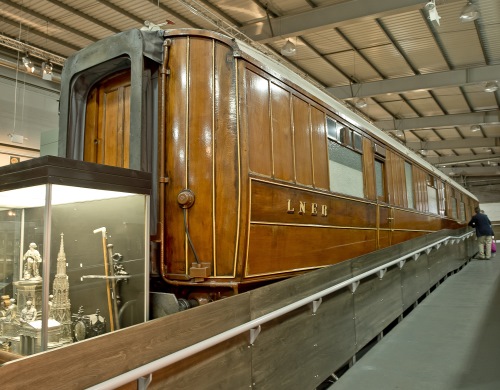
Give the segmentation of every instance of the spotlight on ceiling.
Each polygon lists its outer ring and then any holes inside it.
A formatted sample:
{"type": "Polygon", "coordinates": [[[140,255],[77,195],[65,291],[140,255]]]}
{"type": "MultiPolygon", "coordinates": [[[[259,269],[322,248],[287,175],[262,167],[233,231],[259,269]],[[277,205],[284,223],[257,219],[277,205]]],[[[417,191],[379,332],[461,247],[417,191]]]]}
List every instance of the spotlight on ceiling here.
{"type": "Polygon", "coordinates": [[[366,108],[368,104],[365,98],[357,98],[354,103],[356,108],[360,109],[365,108],[366,108]]]}
{"type": "Polygon", "coordinates": [[[295,55],[296,51],[296,46],[289,40],[287,40],[287,41],[283,46],[281,49],[281,54],[285,56],[291,56],[295,55]]]}
{"type": "Polygon", "coordinates": [[[35,67],[28,53],[26,53],[26,54],[22,59],[24,65],[29,72],[34,73],[35,69],[35,67]]]}
{"type": "Polygon", "coordinates": [[[428,15],[428,19],[435,25],[440,26],[440,21],[441,17],[439,16],[435,2],[435,0],[431,0],[425,5],[424,9],[427,13],[428,15]]]}
{"type": "Polygon", "coordinates": [[[474,4],[469,0],[463,9],[460,16],[460,21],[463,22],[470,22],[475,20],[479,18],[479,13],[477,5],[474,4]]]}
{"type": "Polygon", "coordinates": [[[481,127],[478,125],[472,125],[470,128],[471,132],[476,132],[481,131],[481,127]]]}
{"type": "Polygon", "coordinates": [[[490,81],[485,84],[484,91],[487,92],[496,92],[498,89],[498,85],[496,81],[490,81]]]}
{"type": "Polygon", "coordinates": [[[52,80],[53,72],[53,66],[50,61],[51,60],[47,60],[47,62],[43,62],[42,65],[42,78],[45,80],[51,81],[52,80]]]}
{"type": "Polygon", "coordinates": [[[420,149],[419,152],[422,156],[427,156],[428,152],[428,151],[424,149],[420,149]]]}

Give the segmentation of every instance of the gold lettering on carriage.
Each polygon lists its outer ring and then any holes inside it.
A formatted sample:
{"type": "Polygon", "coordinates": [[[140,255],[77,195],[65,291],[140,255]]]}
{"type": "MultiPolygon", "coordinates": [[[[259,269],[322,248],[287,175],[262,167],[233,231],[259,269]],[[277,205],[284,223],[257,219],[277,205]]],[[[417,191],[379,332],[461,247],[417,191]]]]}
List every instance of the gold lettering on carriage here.
{"type": "MultiPolygon", "coordinates": [[[[328,209],[327,205],[320,205],[320,209],[318,204],[313,202],[309,206],[307,202],[299,201],[298,208],[298,214],[301,215],[309,214],[313,216],[317,216],[319,208],[321,211],[321,216],[326,217],[327,215],[328,209]]],[[[294,214],[295,210],[296,204],[292,206],[292,202],[289,198],[287,201],[287,214],[294,214]]]]}

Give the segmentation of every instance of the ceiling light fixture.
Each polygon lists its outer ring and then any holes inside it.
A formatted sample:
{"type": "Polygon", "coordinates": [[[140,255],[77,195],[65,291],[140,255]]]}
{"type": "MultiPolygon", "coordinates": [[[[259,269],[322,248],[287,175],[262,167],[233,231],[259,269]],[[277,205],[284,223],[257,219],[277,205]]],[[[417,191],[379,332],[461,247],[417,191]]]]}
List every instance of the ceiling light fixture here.
{"type": "Polygon", "coordinates": [[[470,129],[472,132],[476,132],[481,131],[481,127],[478,125],[472,125],[470,128],[470,129]]]}
{"type": "Polygon", "coordinates": [[[427,156],[428,152],[428,151],[424,149],[420,149],[419,152],[422,156],[427,156]]]}
{"type": "Polygon", "coordinates": [[[479,13],[477,5],[474,4],[469,0],[463,9],[460,16],[460,21],[463,22],[470,22],[475,20],[479,18],[479,13]]]}
{"type": "Polygon", "coordinates": [[[486,83],[484,89],[485,92],[496,92],[498,89],[498,85],[496,81],[490,81],[486,83]]]}
{"type": "Polygon", "coordinates": [[[53,66],[49,59],[47,62],[43,62],[42,65],[42,78],[45,80],[51,81],[52,80],[53,72],[53,66]]]}
{"type": "Polygon", "coordinates": [[[22,58],[23,63],[26,68],[30,73],[34,73],[35,69],[35,67],[28,53],[25,53],[27,54],[23,57],[22,58]]]}
{"type": "Polygon", "coordinates": [[[365,98],[359,98],[357,99],[356,99],[354,103],[355,103],[355,107],[359,109],[364,108],[365,108],[369,105],[368,104],[365,98]]]}
{"type": "Polygon", "coordinates": [[[441,17],[439,16],[435,2],[435,0],[430,0],[424,7],[424,8],[428,15],[428,19],[435,25],[440,26],[440,21],[441,17]]]}
{"type": "Polygon", "coordinates": [[[291,56],[295,55],[296,51],[296,46],[291,41],[287,39],[287,41],[283,46],[281,49],[281,54],[285,56],[291,56]]]}

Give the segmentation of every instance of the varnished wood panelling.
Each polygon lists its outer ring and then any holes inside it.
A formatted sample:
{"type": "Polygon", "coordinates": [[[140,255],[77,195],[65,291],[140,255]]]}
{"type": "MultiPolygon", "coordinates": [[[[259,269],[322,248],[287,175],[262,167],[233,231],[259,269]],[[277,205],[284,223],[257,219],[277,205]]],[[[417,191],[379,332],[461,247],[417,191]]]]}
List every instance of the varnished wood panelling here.
{"type": "Polygon", "coordinates": [[[425,235],[429,234],[429,232],[423,231],[400,231],[396,230],[392,232],[391,240],[391,244],[394,245],[396,244],[405,242],[405,241],[425,235]]]}
{"type": "Polygon", "coordinates": [[[181,190],[187,187],[187,135],[187,125],[188,91],[186,87],[188,83],[188,38],[176,38],[170,48],[170,56],[169,65],[170,73],[167,86],[167,106],[166,141],[166,168],[169,182],[166,188],[166,213],[165,224],[166,230],[165,261],[168,265],[166,272],[180,274],[186,273],[185,260],[185,236],[182,210],[177,206],[177,196],[181,190]]]}
{"type": "Polygon", "coordinates": [[[313,186],[312,167],[311,134],[309,115],[309,105],[298,97],[294,96],[292,97],[293,105],[293,119],[294,135],[295,157],[296,179],[297,183],[313,186]]]}
{"type": "MultiPolygon", "coordinates": [[[[213,198],[215,194],[213,190],[214,170],[214,118],[215,97],[214,90],[215,86],[214,71],[214,50],[213,41],[205,38],[190,38],[189,47],[189,66],[190,70],[188,81],[189,94],[188,141],[188,187],[194,192],[196,199],[194,204],[188,211],[190,236],[200,261],[212,262],[213,258],[213,198]]],[[[195,260],[193,251],[188,249],[188,266],[195,260]]]]}
{"type": "Polygon", "coordinates": [[[376,200],[375,170],[374,165],[374,158],[373,145],[372,141],[364,137],[363,138],[363,175],[365,198],[372,200],[376,200]]]}
{"type": "Polygon", "coordinates": [[[415,209],[419,211],[425,211],[427,212],[429,208],[428,204],[427,185],[427,173],[417,166],[413,165],[412,168],[414,184],[415,200],[415,209]]]}
{"type": "Polygon", "coordinates": [[[273,170],[275,178],[287,181],[295,181],[293,154],[293,138],[291,122],[292,115],[291,112],[291,95],[288,91],[271,82],[271,102],[272,128],[273,140],[272,144],[273,150],[273,170]]]}
{"type": "Polygon", "coordinates": [[[413,212],[408,210],[402,209],[394,209],[394,219],[393,228],[396,229],[436,231],[441,228],[441,221],[439,217],[424,213],[413,212]]]}
{"type": "Polygon", "coordinates": [[[129,163],[130,143],[130,71],[122,71],[96,84],[90,92],[87,101],[87,112],[84,145],[84,160],[112,166],[127,167],[129,163]]]}
{"type": "Polygon", "coordinates": [[[325,114],[316,108],[311,106],[310,114],[311,118],[311,136],[313,161],[314,187],[322,189],[329,189],[329,183],[328,162],[326,137],[325,114]]]}
{"type": "Polygon", "coordinates": [[[233,275],[236,252],[238,221],[238,211],[240,206],[238,201],[240,188],[239,179],[239,169],[238,138],[235,112],[237,103],[236,90],[235,60],[231,55],[230,49],[226,45],[215,43],[215,78],[214,82],[215,90],[215,142],[214,146],[215,166],[215,246],[216,250],[215,254],[217,262],[216,267],[217,275],[222,276],[233,275]],[[232,61],[227,61],[228,57],[232,61]]]}
{"type": "Polygon", "coordinates": [[[252,224],[250,230],[249,250],[246,271],[247,276],[286,272],[294,270],[306,269],[310,267],[332,264],[372,251],[376,249],[376,230],[322,228],[315,228],[313,235],[311,227],[266,225],[260,225],[252,224]]]}
{"type": "Polygon", "coordinates": [[[376,205],[369,203],[331,195],[312,190],[302,189],[295,186],[287,186],[256,180],[252,180],[251,192],[252,196],[251,211],[251,222],[267,222],[289,224],[325,225],[347,227],[376,228],[376,205]]]}
{"type": "Polygon", "coordinates": [[[269,81],[261,76],[247,69],[245,77],[247,82],[246,89],[246,105],[248,124],[249,152],[249,160],[250,170],[270,177],[272,176],[272,159],[271,161],[272,149],[271,132],[269,106],[269,81]]]}

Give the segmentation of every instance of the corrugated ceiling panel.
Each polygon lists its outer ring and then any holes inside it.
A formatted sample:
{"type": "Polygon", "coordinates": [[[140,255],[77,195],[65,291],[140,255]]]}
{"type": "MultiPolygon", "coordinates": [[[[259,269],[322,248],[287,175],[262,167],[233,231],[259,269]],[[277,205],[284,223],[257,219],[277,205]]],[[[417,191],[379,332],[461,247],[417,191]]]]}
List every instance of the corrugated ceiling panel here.
{"type": "Polygon", "coordinates": [[[411,100],[410,103],[417,111],[423,115],[428,116],[435,116],[444,114],[439,106],[433,98],[429,98],[427,99],[421,99],[411,100]]]}
{"type": "MultiPolygon", "coordinates": [[[[215,6],[234,19],[239,21],[243,24],[255,20],[262,19],[267,19],[265,10],[261,7],[255,2],[246,0],[211,0],[210,2],[215,6]]],[[[168,3],[171,4],[175,3],[180,4],[177,0],[169,0],[168,3]]],[[[272,4],[269,4],[269,5],[272,10],[272,4]]]]}
{"type": "Polygon", "coordinates": [[[410,131],[406,131],[405,134],[404,140],[407,142],[420,142],[421,140],[416,134],[410,131]]]}
{"type": "Polygon", "coordinates": [[[456,31],[438,34],[442,43],[447,57],[454,68],[477,66],[486,64],[486,63],[477,34],[475,30],[468,30],[466,31],[456,31]]]}
{"type": "Polygon", "coordinates": [[[421,140],[426,141],[440,141],[441,139],[437,134],[436,132],[431,129],[417,129],[419,130],[414,130],[414,132],[421,140]]]}
{"type": "Polygon", "coordinates": [[[274,0],[267,3],[269,8],[280,15],[285,15],[294,14],[305,11],[309,10],[313,7],[303,0],[274,0]]]}
{"type": "Polygon", "coordinates": [[[427,73],[448,70],[447,64],[442,54],[425,21],[422,17],[420,11],[412,11],[407,13],[385,17],[381,19],[393,39],[397,41],[399,45],[413,65],[421,73],[427,73]]]}
{"type": "Polygon", "coordinates": [[[401,99],[402,100],[381,103],[381,105],[395,117],[400,118],[414,118],[419,116],[405,101],[401,99]]]}
{"type": "Polygon", "coordinates": [[[395,78],[409,76],[414,76],[413,72],[397,49],[392,45],[387,45],[363,49],[362,52],[369,60],[374,67],[386,78],[395,78]]]}
{"type": "Polygon", "coordinates": [[[498,22],[500,14],[500,2],[497,0],[484,0],[477,2],[481,14],[481,18],[477,22],[481,37],[483,38],[483,44],[489,63],[494,64],[500,63],[500,38],[500,25],[498,22]]]}
{"type": "Polygon", "coordinates": [[[467,113],[470,111],[467,103],[463,95],[461,94],[446,95],[442,94],[435,97],[441,105],[445,109],[448,114],[452,114],[467,113]]]}
{"type": "Polygon", "coordinates": [[[467,93],[467,97],[469,101],[473,107],[475,111],[489,110],[498,109],[498,105],[494,93],[479,92],[477,93],[467,93]]]}
{"type": "Polygon", "coordinates": [[[366,82],[370,81],[381,80],[381,77],[377,73],[358,53],[354,51],[342,52],[326,56],[326,57],[342,70],[346,74],[353,77],[360,82],[366,82]]]}
{"type": "Polygon", "coordinates": [[[462,138],[459,132],[458,132],[456,128],[452,127],[448,128],[440,128],[435,130],[438,135],[443,139],[460,139],[462,138]]]}
{"type": "Polygon", "coordinates": [[[485,135],[488,137],[500,137],[500,125],[494,124],[491,125],[487,124],[488,125],[483,125],[481,126],[485,135]]]}
{"type": "Polygon", "coordinates": [[[303,38],[317,50],[323,54],[329,54],[346,51],[350,51],[352,49],[348,43],[338,34],[336,30],[329,29],[318,32],[309,34],[303,36],[303,38]]]}
{"type": "Polygon", "coordinates": [[[415,91],[409,91],[402,94],[406,99],[423,99],[430,98],[431,96],[428,90],[417,90],[415,91]]]}
{"type": "Polygon", "coordinates": [[[343,75],[330,65],[326,64],[324,59],[320,58],[312,58],[310,59],[297,61],[298,66],[299,66],[314,77],[316,79],[323,84],[327,86],[334,86],[345,85],[345,79],[343,75]]]}
{"type": "Polygon", "coordinates": [[[392,119],[392,116],[385,110],[379,105],[374,103],[371,99],[367,99],[369,103],[369,104],[367,108],[363,110],[363,113],[373,121],[386,120],[392,119]]]}
{"type": "MultiPolygon", "coordinates": [[[[290,38],[289,40],[294,44],[296,48],[296,52],[294,56],[288,57],[289,60],[293,62],[301,60],[305,60],[315,58],[319,58],[318,54],[314,52],[311,48],[300,39],[290,38]]],[[[287,38],[282,40],[278,40],[271,43],[270,46],[278,53],[280,53],[282,47],[287,42],[287,38]]]]}
{"type": "Polygon", "coordinates": [[[373,20],[367,20],[358,23],[354,23],[344,26],[339,29],[354,46],[358,49],[373,47],[390,44],[390,41],[378,24],[373,20]]]}

